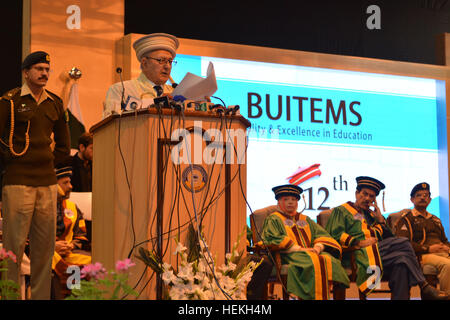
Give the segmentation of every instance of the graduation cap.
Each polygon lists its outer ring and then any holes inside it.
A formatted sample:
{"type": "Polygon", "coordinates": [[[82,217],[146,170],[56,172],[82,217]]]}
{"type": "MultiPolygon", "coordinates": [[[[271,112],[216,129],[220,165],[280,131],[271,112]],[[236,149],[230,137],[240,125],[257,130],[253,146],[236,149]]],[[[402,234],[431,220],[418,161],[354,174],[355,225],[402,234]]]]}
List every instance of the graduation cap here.
{"type": "Polygon", "coordinates": [[[64,177],[71,177],[72,175],[72,167],[70,166],[63,166],[55,169],[55,171],[57,179],[60,179],[64,177]]]}
{"type": "Polygon", "coordinates": [[[415,193],[422,190],[426,190],[430,192],[430,185],[428,183],[424,182],[422,182],[413,187],[413,188],[410,194],[411,198],[415,196],[415,193]]]}
{"type": "Polygon", "coordinates": [[[375,191],[376,195],[378,196],[381,190],[385,189],[385,185],[380,181],[374,178],[366,176],[361,176],[356,178],[357,186],[357,190],[359,191],[363,188],[367,188],[372,190],[375,191]]]}
{"type": "Polygon", "coordinates": [[[286,184],[288,185],[275,186],[277,187],[272,188],[272,190],[275,194],[275,199],[277,200],[282,197],[285,196],[292,196],[297,198],[297,200],[300,200],[300,196],[303,191],[303,189],[296,185],[290,184],[286,184]]]}

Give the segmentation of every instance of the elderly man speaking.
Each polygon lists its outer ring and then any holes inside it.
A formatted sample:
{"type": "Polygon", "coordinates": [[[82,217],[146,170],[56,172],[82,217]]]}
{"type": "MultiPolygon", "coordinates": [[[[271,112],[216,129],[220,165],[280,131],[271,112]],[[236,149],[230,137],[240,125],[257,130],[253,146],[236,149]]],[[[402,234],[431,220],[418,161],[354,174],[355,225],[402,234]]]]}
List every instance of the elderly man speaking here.
{"type": "Polygon", "coordinates": [[[173,35],[162,33],[154,33],[143,37],[134,42],[133,46],[142,71],[138,78],[126,81],[113,84],[108,90],[106,96],[103,115],[104,118],[115,112],[120,112],[122,104],[125,105],[131,101],[139,101],[143,99],[152,99],[161,95],[170,94],[173,90],[172,86],[165,83],[170,79],[172,65],[176,63],[173,59],[175,58],[179,43],[178,39],[173,35]]]}

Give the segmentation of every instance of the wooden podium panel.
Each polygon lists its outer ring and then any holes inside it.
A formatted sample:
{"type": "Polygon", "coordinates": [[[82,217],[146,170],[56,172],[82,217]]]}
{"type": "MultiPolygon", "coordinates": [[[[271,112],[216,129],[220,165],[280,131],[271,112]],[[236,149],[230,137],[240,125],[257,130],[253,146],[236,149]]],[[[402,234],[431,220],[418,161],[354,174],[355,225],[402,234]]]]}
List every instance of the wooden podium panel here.
{"type": "MultiPolygon", "coordinates": [[[[93,127],[94,141],[92,211],[93,236],[92,243],[93,262],[101,262],[108,270],[113,269],[116,261],[130,257],[137,266],[133,267],[129,283],[141,293],[140,299],[159,299],[156,275],[135,257],[140,246],[161,253],[163,261],[176,266],[175,245],[175,239],[179,238],[183,243],[189,223],[199,221],[201,216],[204,235],[213,257],[217,256],[217,264],[221,265],[240,232],[246,227],[246,205],[244,195],[246,191],[246,129],[251,124],[241,116],[230,116],[222,117],[204,112],[187,112],[183,117],[177,112],[170,109],[158,110],[154,108],[129,114],[110,116],[93,127]],[[182,128],[188,132],[187,138],[180,141],[176,130],[182,128]],[[228,160],[220,159],[220,150],[233,158],[228,160]],[[221,143],[225,148],[213,151],[221,143]],[[230,144],[231,133],[237,135],[230,144]],[[185,160],[181,163],[176,164],[180,156],[185,160]],[[210,137],[210,133],[220,133],[214,137],[210,137]],[[186,147],[190,140],[190,152],[186,147]],[[191,158],[191,165],[186,159],[191,158]]],[[[242,240],[241,249],[246,244],[242,240]]]]}

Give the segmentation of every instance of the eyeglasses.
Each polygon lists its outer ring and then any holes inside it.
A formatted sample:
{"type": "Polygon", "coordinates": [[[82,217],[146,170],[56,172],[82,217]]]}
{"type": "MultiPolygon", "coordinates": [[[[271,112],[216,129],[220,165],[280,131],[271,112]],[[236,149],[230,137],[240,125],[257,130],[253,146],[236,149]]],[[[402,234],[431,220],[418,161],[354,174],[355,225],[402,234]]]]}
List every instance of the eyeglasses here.
{"type": "Polygon", "coordinates": [[[177,61],[176,61],[172,59],[160,58],[156,58],[145,56],[146,58],[155,60],[156,61],[161,65],[166,65],[164,64],[169,63],[171,65],[176,65],[177,61]]]}

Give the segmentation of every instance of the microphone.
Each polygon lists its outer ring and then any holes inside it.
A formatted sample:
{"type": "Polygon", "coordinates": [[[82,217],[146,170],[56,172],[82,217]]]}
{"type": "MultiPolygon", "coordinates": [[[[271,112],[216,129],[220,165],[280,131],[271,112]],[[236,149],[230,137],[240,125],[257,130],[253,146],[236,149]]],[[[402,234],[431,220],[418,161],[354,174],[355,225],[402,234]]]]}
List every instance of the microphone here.
{"type": "Polygon", "coordinates": [[[169,79],[171,83],[172,88],[176,89],[175,88],[179,85],[178,84],[174,82],[173,78],[169,75],[169,79]]]}
{"type": "Polygon", "coordinates": [[[228,107],[225,112],[226,115],[230,114],[230,113],[234,115],[240,108],[240,106],[239,105],[235,105],[233,106],[228,106],[228,107]]]}
{"type": "Polygon", "coordinates": [[[184,109],[184,104],[183,106],[182,102],[178,102],[174,100],[170,100],[170,106],[174,109],[180,112],[184,109]]]}
{"type": "Polygon", "coordinates": [[[181,95],[177,95],[173,97],[173,100],[179,102],[183,102],[187,99],[183,96],[181,95]]]}
{"type": "Polygon", "coordinates": [[[189,110],[195,110],[195,102],[191,100],[184,100],[183,103],[184,105],[184,109],[189,110]]]}
{"type": "Polygon", "coordinates": [[[154,105],[158,108],[170,108],[170,104],[169,99],[167,96],[163,96],[155,98],[154,99],[154,105]]]}
{"type": "Polygon", "coordinates": [[[219,113],[225,112],[225,107],[219,104],[216,104],[209,107],[210,112],[211,111],[214,111],[215,109],[216,113],[221,114],[219,113]]]}
{"type": "Polygon", "coordinates": [[[122,69],[121,67],[117,67],[116,69],[116,73],[118,73],[120,78],[120,81],[122,85],[121,105],[121,110],[124,110],[126,106],[125,101],[124,103],[124,98],[125,90],[124,83],[122,77],[122,69]]]}

